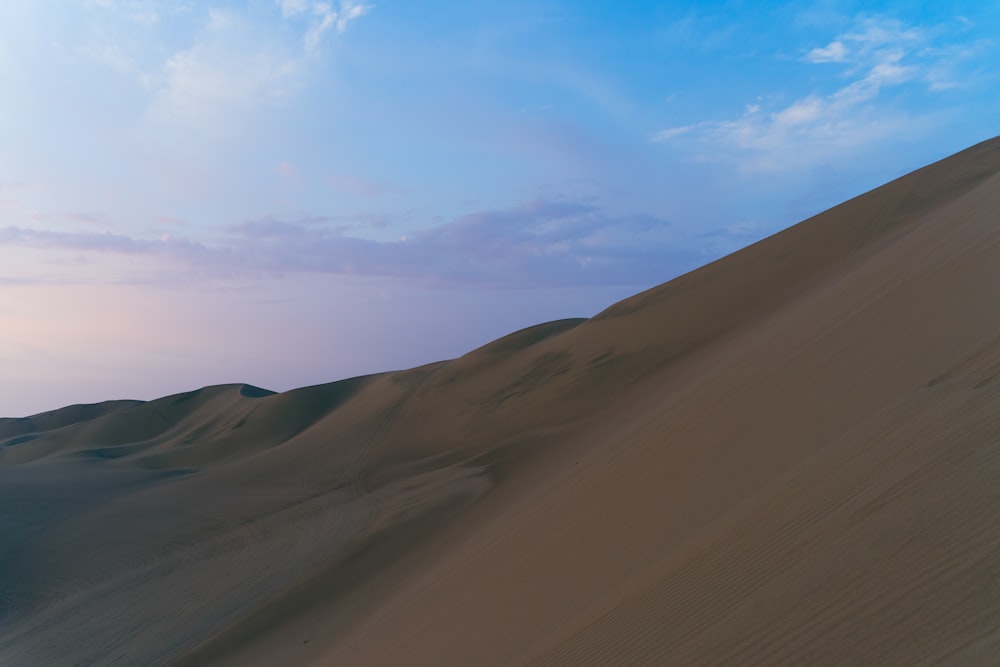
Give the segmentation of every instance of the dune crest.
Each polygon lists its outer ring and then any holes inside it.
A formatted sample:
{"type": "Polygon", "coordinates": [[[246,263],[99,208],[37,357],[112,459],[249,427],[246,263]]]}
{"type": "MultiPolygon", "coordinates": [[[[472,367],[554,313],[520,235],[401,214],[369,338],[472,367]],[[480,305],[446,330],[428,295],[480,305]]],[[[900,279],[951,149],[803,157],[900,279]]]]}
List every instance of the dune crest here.
{"type": "Polygon", "coordinates": [[[0,664],[340,665],[985,664],[1000,654],[1000,524],[1000,310],[996,306],[1000,272],[1000,139],[992,139],[878,188],[710,265],[613,305],[590,320],[563,320],[519,331],[454,360],[276,394],[246,385],[226,385],[151,401],[75,406],[23,419],[0,420],[0,504],[24,509],[3,514],[0,555],[0,664]]]}

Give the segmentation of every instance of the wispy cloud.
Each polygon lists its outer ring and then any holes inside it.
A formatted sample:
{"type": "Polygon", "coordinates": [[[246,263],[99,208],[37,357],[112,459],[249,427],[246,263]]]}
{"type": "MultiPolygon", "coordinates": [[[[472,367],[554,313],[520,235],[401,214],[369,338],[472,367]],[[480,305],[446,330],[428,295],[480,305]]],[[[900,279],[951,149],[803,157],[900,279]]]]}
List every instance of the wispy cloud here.
{"type": "Polygon", "coordinates": [[[311,54],[317,50],[324,36],[330,29],[335,28],[337,32],[342,33],[350,22],[360,17],[371,9],[373,5],[357,0],[340,0],[337,10],[331,2],[318,2],[306,0],[275,0],[285,19],[303,16],[308,17],[308,26],[303,38],[303,45],[306,52],[311,54]]]}
{"type": "Polygon", "coordinates": [[[278,104],[296,88],[299,63],[272,40],[260,32],[257,26],[235,11],[212,10],[195,42],[190,48],[174,53],[165,63],[159,76],[161,83],[155,91],[149,107],[149,118],[157,123],[204,129],[220,129],[228,127],[250,110],[261,106],[278,104]]]}
{"type": "Polygon", "coordinates": [[[644,284],[659,281],[689,267],[690,256],[666,243],[667,221],[648,215],[612,216],[596,205],[583,201],[534,199],[506,209],[486,210],[464,215],[439,226],[420,229],[387,243],[348,235],[355,227],[326,218],[283,220],[266,217],[231,226],[212,241],[197,241],[166,234],[151,240],[115,233],[76,233],[11,226],[0,228],[0,244],[86,253],[154,256],[180,268],[193,265],[202,270],[231,274],[314,272],[318,273],[397,277],[458,285],[470,284],[508,287],[595,284],[644,284]]]}
{"type": "Polygon", "coordinates": [[[895,19],[864,17],[856,20],[853,29],[839,36],[824,47],[816,47],[805,54],[804,61],[812,63],[837,63],[853,65],[854,69],[847,71],[852,72],[876,65],[888,59],[899,60],[905,55],[914,55],[914,50],[927,44],[931,37],[928,31],[906,25],[895,19]]]}
{"type": "Polygon", "coordinates": [[[820,164],[834,153],[849,151],[855,147],[906,135],[918,121],[911,115],[898,110],[883,95],[887,90],[918,84],[925,93],[947,89],[947,74],[957,57],[956,44],[947,42],[948,33],[944,28],[924,29],[906,25],[897,20],[863,16],[855,20],[852,28],[824,45],[810,49],[802,57],[802,62],[823,67],[836,66],[838,76],[849,81],[828,93],[813,92],[784,106],[765,110],[759,100],[747,106],[743,116],[728,120],[712,120],[665,128],[650,136],[650,141],[661,142],[685,139],[701,142],[700,158],[707,161],[737,161],[744,170],[768,171],[800,168],[806,164],[820,164]]]}
{"type": "Polygon", "coordinates": [[[133,57],[128,54],[120,45],[112,42],[103,42],[101,43],[93,44],[83,48],[83,53],[96,61],[104,64],[124,76],[133,80],[145,90],[151,89],[154,84],[154,74],[142,68],[133,57]]]}
{"type": "MultiPolygon", "coordinates": [[[[689,134],[698,130],[717,126],[717,123],[713,121],[704,121],[684,126],[679,126],[665,129],[654,134],[650,139],[655,142],[667,141],[676,137],[689,134]]],[[[753,110],[759,110],[759,106],[753,110]]]]}
{"type": "Polygon", "coordinates": [[[159,126],[165,125],[223,131],[231,129],[234,122],[256,108],[280,105],[301,86],[310,61],[317,56],[328,33],[343,33],[348,25],[372,9],[372,4],[355,0],[326,1],[284,0],[262,7],[201,7],[195,4],[154,0],[106,1],[90,3],[100,26],[106,15],[133,22],[136,30],[113,33],[102,30],[80,49],[83,54],[139,84],[147,95],[146,119],[159,126]],[[184,15],[184,21],[161,26],[161,17],[184,15]]]}
{"type": "Polygon", "coordinates": [[[167,235],[156,241],[139,239],[128,235],[109,232],[69,232],[8,226],[0,228],[0,245],[19,245],[34,248],[116,253],[125,254],[147,254],[163,252],[173,252],[179,248],[183,248],[183,252],[194,249],[208,249],[200,244],[185,240],[177,240],[167,235]]]}
{"type": "Polygon", "coordinates": [[[840,63],[846,61],[848,52],[843,42],[839,40],[835,40],[826,46],[814,48],[807,54],[806,59],[810,62],[816,63],[833,62],[840,63]]]}

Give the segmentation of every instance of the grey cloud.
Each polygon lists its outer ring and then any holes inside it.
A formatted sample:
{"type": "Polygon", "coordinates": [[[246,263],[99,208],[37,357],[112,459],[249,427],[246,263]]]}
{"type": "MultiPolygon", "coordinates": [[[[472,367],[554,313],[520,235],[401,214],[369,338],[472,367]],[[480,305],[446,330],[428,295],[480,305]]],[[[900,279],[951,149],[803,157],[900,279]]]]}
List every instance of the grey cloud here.
{"type": "Polygon", "coordinates": [[[509,208],[474,212],[438,226],[408,234],[404,240],[387,242],[347,236],[348,225],[332,226],[327,218],[303,218],[291,221],[265,217],[226,228],[221,236],[210,243],[166,236],[155,241],[118,234],[27,230],[16,227],[0,228],[0,244],[92,252],[154,255],[212,272],[228,274],[309,272],[393,277],[424,280],[431,283],[472,284],[502,287],[632,284],[653,284],[689,267],[691,252],[672,248],[667,237],[668,222],[651,215],[612,216],[596,205],[579,201],[535,199],[509,208]]]}
{"type": "Polygon", "coordinates": [[[73,233],[48,230],[25,229],[17,226],[0,227],[0,244],[20,245],[43,248],[68,248],[87,251],[130,253],[128,254],[149,252],[154,242],[134,239],[126,235],[110,233],[73,233]]]}

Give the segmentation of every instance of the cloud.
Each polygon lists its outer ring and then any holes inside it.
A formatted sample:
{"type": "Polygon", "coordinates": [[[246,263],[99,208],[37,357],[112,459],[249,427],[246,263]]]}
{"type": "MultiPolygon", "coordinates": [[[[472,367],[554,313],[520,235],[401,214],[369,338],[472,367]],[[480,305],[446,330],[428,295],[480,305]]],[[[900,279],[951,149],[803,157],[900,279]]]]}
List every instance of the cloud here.
{"type": "Polygon", "coordinates": [[[880,17],[864,17],[856,20],[856,28],[840,37],[845,41],[856,44],[861,54],[867,53],[874,49],[890,46],[921,42],[926,38],[925,32],[919,28],[907,26],[898,20],[880,17]]]}
{"type": "Polygon", "coordinates": [[[0,218],[10,223],[26,222],[76,228],[82,225],[106,229],[113,226],[106,217],[94,213],[67,211],[40,211],[34,208],[27,202],[31,199],[47,198],[44,188],[16,183],[6,185],[0,184],[0,218]]]}
{"type": "Polygon", "coordinates": [[[335,27],[338,33],[343,33],[350,22],[360,17],[372,9],[373,5],[357,0],[340,0],[338,9],[334,9],[333,3],[302,0],[275,0],[285,19],[302,16],[308,16],[308,26],[303,38],[303,45],[305,52],[311,54],[316,52],[326,32],[335,27]]]}
{"type": "Polygon", "coordinates": [[[851,64],[863,67],[868,66],[893,56],[898,58],[914,47],[926,43],[929,37],[926,31],[913,27],[909,27],[897,20],[875,17],[857,18],[853,29],[841,35],[824,47],[815,48],[806,53],[804,60],[810,63],[830,63],[851,64]]]}
{"type": "Polygon", "coordinates": [[[309,67],[329,33],[343,33],[349,24],[373,9],[371,4],[354,0],[332,2],[309,0],[278,0],[275,4],[206,8],[195,3],[168,2],[164,0],[109,1],[89,4],[100,28],[80,48],[80,53],[137,83],[145,93],[145,119],[158,127],[165,125],[225,133],[254,109],[279,107],[304,84],[309,67]],[[119,20],[117,32],[103,26],[114,25],[119,20]]]}
{"type": "Polygon", "coordinates": [[[847,57],[847,49],[842,41],[837,40],[824,47],[813,48],[807,55],[806,58],[809,62],[818,63],[832,62],[841,63],[846,61],[847,57]]]}
{"type": "Polygon", "coordinates": [[[199,244],[184,240],[176,240],[171,237],[166,240],[141,240],[128,235],[109,232],[68,232],[39,229],[28,229],[16,226],[0,227],[0,245],[18,245],[27,247],[47,249],[63,249],[79,251],[126,254],[152,254],[180,249],[184,251],[201,247],[199,244]]]}
{"type": "Polygon", "coordinates": [[[341,0],[340,6],[341,8],[337,23],[337,30],[343,32],[346,28],[348,22],[357,19],[372,9],[374,5],[357,0],[341,0]]]}
{"type": "Polygon", "coordinates": [[[148,111],[149,118],[159,123],[199,129],[221,129],[229,127],[249,110],[264,105],[280,104],[296,87],[299,63],[239,14],[231,11],[213,10],[195,44],[188,49],[176,52],[165,62],[160,77],[161,83],[156,90],[148,111]]]}
{"type": "Polygon", "coordinates": [[[978,39],[959,43],[925,47],[922,51],[924,56],[933,60],[924,78],[932,92],[953,91],[957,89],[967,89],[984,86],[994,87],[999,79],[990,61],[995,55],[988,56],[987,64],[975,69],[962,69],[963,65],[981,58],[989,52],[995,43],[988,39],[978,39]]]}
{"type": "Polygon", "coordinates": [[[523,287],[579,285],[654,284],[692,266],[691,253],[672,247],[666,240],[667,221],[648,215],[613,216],[591,202],[535,198],[509,208],[473,212],[436,227],[416,230],[395,241],[379,241],[347,235],[356,227],[321,217],[283,220],[265,217],[230,226],[210,242],[185,239],[167,233],[150,240],[114,233],[74,233],[9,226],[0,228],[0,244],[51,250],[156,257],[181,272],[192,266],[205,273],[251,275],[313,272],[318,273],[405,278],[459,286],[472,284],[501,287],[523,287]]]}
{"type": "Polygon", "coordinates": [[[441,283],[505,286],[540,286],[590,284],[646,283],[667,274],[670,254],[661,240],[638,250],[630,243],[632,236],[664,230],[666,222],[652,218],[611,218],[595,205],[583,202],[534,199],[509,208],[470,213],[439,226],[410,232],[397,241],[382,242],[348,236],[349,225],[334,227],[270,219],[250,220],[230,229],[232,236],[225,243],[232,257],[239,257],[245,268],[278,272],[312,272],[409,278],[441,283]]]}
{"type": "Polygon", "coordinates": [[[281,8],[283,16],[287,18],[307,11],[310,5],[309,0],[277,0],[277,4],[281,8]]]}
{"type": "Polygon", "coordinates": [[[821,164],[833,154],[907,135],[919,121],[895,107],[884,95],[886,90],[919,83],[927,93],[945,89],[945,62],[953,59],[952,45],[931,44],[932,38],[945,34],[944,29],[930,30],[911,27],[893,19],[863,17],[855,20],[852,28],[824,46],[810,49],[802,59],[809,64],[837,64],[848,82],[827,93],[813,92],[788,104],[765,111],[760,103],[748,104],[742,116],[731,120],[705,121],[665,129],[650,135],[650,142],[689,141],[700,142],[700,159],[706,161],[736,161],[743,170],[776,171],[821,164]]]}
{"type": "Polygon", "coordinates": [[[150,25],[158,23],[165,15],[170,16],[192,12],[195,4],[189,0],[88,0],[83,4],[97,7],[106,10],[112,10],[139,24],[150,25]]]}
{"type": "MultiPolygon", "coordinates": [[[[714,126],[716,123],[709,121],[704,121],[692,124],[670,128],[657,132],[649,139],[654,142],[659,142],[666,141],[693,132],[697,130],[714,126]]],[[[752,110],[756,111],[760,108],[757,107],[752,110]]],[[[751,110],[748,106],[748,112],[751,110]]]]}
{"type": "Polygon", "coordinates": [[[100,43],[83,48],[84,54],[107,66],[128,78],[133,79],[143,90],[149,90],[153,85],[153,77],[151,73],[141,68],[135,60],[118,44],[110,42],[100,43]]]}

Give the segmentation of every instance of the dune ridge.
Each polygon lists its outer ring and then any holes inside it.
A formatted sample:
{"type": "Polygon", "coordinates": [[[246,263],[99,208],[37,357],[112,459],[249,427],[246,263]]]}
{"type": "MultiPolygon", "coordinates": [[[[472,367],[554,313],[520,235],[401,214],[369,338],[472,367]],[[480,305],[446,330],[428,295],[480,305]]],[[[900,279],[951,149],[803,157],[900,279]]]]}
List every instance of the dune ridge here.
{"type": "Polygon", "coordinates": [[[7,664],[333,665],[608,664],[981,664],[1000,654],[1000,529],[992,519],[1000,508],[1000,310],[995,307],[1000,281],[1000,139],[993,139],[882,186],[728,257],[611,306],[590,320],[562,320],[519,331],[451,361],[275,394],[249,385],[223,385],[151,401],[75,406],[23,419],[0,420],[0,499],[5,543],[0,549],[0,662],[7,664]]]}

